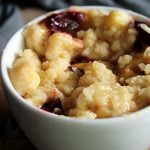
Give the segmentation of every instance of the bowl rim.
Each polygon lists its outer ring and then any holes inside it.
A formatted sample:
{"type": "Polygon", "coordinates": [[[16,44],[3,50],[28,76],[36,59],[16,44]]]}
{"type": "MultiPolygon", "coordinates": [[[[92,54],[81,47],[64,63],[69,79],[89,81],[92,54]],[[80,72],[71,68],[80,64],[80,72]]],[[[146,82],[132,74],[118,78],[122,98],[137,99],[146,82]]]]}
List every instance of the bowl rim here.
{"type": "MultiPolygon", "coordinates": [[[[37,111],[39,114],[44,115],[50,118],[57,119],[65,121],[70,121],[75,123],[94,124],[101,123],[99,124],[112,123],[110,124],[115,123],[122,122],[128,120],[140,117],[142,117],[149,112],[150,114],[150,106],[148,106],[135,112],[128,114],[120,116],[108,118],[90,119],[83,119],[65,116],[58,115],[44,111],[33,105],[29,104],[29,102],[25,101],[19,94],[15,89],[11,83],[8,73],[8,69],[6,64],[5,61],[7,57],[6,52],[9,50],[7,49],[8,45],[12,42],[12,39],[15,39],[16,35],[21,34],[26,27],[32,24],[36,23],[45,18],[51,14],[61,12],[67,10],[68,10],[68,8],[64,8],[66,9],[61,9],[49,12],[38,17],[34,19],[25,25],[14,34],[7,43],[1,54],[0,67],[0,72],[3,86],[9,91],[14,98],[16,102],[22,105],[28,109],[32,109],[33,111],[37,111]]],[[[105,11],[118,10],[123,10],[129,13],[138,17],[140,17],[140,19],[144,19],[146,22],[150,19],[149,18],[136,12],[130,10],[117,7],[103,6],[72,6],[74,7],[69,7],[69,9],[77,8],[92,9],[100,9],[105,11]]]]}

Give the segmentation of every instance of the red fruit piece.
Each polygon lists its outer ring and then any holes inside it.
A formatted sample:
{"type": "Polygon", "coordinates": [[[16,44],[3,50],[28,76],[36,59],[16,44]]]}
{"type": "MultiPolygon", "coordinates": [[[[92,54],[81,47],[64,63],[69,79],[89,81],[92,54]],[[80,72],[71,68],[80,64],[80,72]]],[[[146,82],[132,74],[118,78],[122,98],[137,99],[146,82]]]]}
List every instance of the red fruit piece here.
{"type": "Polygon", "coordinates": [[[83,30],[87,28],[88,23],[87,22],[87,17],[84,13],[75,11],[64,11],[66,12],[56,13],[55,13],[49,16],[40,22],[40,24],[44,24],[48,29],[50,33],[51,34],[58,31],[63,32],[65,32],[71,34],[72,36],[76,36],[76,32],[82,29],[83,29],[83,30]]]}
{"type": "Polygon", "coordinates": [[[135,43],[135,47],[138,52],[140,52],[144,50],[145,50],[145,46],[150,46],[150,25],[149,25],[146,23],[138,21],[135,21],[134,26],[134,28],[138,31],[138,35],[137,40],[135,43]]]}
{"type": "Polygon", "coordinates": [[[57,113],[58,112],[60,115],[60,111],[62,115],[63,110],[62,105],[60,99],[61,98],[48,98],[48,100],[41,106],[41,110],[42,109],[49,112],[53,113],[57,113]],[[55,110],[57,109],[57,112],[55,110]]]}
{"type": "Polygon", "coordinates": [[[94,61],[94,60],[91,59],[87,57],[79,55],[75,56],[77,57],[72,58],[71,63],[71,64],[82,63],[86,63],[94,61]]]}

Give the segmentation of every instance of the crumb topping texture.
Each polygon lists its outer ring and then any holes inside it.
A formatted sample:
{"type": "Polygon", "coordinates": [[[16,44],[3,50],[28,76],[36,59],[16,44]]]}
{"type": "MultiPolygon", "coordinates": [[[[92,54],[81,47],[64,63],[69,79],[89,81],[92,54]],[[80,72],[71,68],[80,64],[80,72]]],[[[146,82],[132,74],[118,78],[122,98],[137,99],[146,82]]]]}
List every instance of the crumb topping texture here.
{"type": "Polygon", "coordinates": [[[150,104],[150,35],[150,27],[145,23],[137,20],[127,12],[122,10],[114,10],[109,12],[105,12],[101,10],[85,9],[69,9],[63,12],[52,14],[38,23],[26,27],[23,33],[26,48],[23,50],[22,54],[18,56],[9,72],[10,79],[14,87],[25,100],[42,109],[51,113],[84,119],[91,119],[115,117],[134,112],[143,108],[150,104]]]}

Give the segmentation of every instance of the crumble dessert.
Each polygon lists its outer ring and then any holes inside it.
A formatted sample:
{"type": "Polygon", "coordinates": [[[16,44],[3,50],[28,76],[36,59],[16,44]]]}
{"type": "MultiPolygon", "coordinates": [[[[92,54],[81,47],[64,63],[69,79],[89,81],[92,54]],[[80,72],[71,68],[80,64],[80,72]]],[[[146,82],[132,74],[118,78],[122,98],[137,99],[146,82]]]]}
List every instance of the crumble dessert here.
{"type": "Polygon", "coordinates": [[[25,100],[42,109],[52,113],[73,117],[94,119],[99,118],[106,118],[118,116],[131,113],[141,109],[149,105],[150,103],[150,27],[147,22],[141,21],[139,17],[133,16],[128,11],[120,10],[105,11],[98,9],[70,8],[70,9],[57,13],[53,13],[39,22],[26,27],[23,33],[25,44],[25,48],[22,52],[16,59],[12,67],[9,71],[11,81],[14,87],[25,100]]]}

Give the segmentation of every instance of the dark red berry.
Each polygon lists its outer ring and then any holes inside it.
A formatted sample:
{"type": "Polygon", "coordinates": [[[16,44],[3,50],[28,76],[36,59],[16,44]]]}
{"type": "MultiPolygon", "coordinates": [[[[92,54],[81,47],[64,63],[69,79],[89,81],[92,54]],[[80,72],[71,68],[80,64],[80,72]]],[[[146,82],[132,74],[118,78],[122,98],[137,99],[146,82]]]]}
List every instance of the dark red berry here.
{"type": "Polygon", "coordinates": [[[79,55],[77,56],[73,58],[72,57],[71,64],[82,63],[86,63],[94,61],[95,60],[93,60],[89,58],[84,56],[79,55]]]}
{"type": "Polygon", "coordinates": [[[147,24],[143,22],[137,21],[134,22],[134,27],[138,32],[137,40],[136,40],[135,45],[135,49],[137,52],[141,52],[146,49],[145,48],[146,46],[150,46],[150,25],[147,24]]]}
{"type": "Polygon", "coordinates": [[[87,22],[87,18],[85,14],[81,12],[73,11],[64,11],[66,12],[56,13],[55,13],[49,16],[40,22],[40,24],[45,24],[48,29],[50,33],[53,33],[58,31],[63,32],[65,32],[71,34],[72,36],[76,36],[76,32],[82,29],[85,29],[86,28],[88,24],[87,22]]]}
{"type": "Polygon", "coordinates": [[[58,113],[63,112],[63,108],[61,103],[60,98],[48,98],[48,100],[41,106],[41,110],[42,109],[49,112],[54,113],[60,112],[58,113]],[[57,108],[57,112],[55,111],[57,108]]]}

